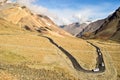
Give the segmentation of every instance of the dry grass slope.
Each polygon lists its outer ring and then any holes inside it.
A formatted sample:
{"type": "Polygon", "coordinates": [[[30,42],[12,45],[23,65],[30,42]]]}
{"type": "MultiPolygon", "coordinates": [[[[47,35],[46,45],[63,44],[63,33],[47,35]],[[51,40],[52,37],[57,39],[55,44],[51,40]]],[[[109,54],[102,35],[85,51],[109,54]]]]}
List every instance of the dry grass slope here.
{"type": "MultiPolygon", "coordinates": [[[[16,25],[14,25],[6,21],[1,19],[0,21],[2,22],[0,25],[1,25],[0,30],[0,67],[1,73],[0,78],[3,78],[4,76],[8,77],[4,79],[12,80],[11,79],[15,80],[20,79],[25,80],[29,80],[30,78],[36,80],[43,79],[45,80],[49,78],[51,80],[55,79],[56,80],[78,80],[78,78],[84,80],[91,80],[95,79],[100,80],[105,80],[109,78],[110,75],[111,77],[111,78],[109,79],[114,80],[114,76],[111,76],[112,75],[113,71],[115,74],[113,67],[112,69],[109,64],[108,67],[111,68],[111,70],[101,74],[92,74],[80,72],[77,72],[73,67],[73,66],[70,61],[64,53],[63,53],[57,48],[53,45],[47,39],[40,36],[39,37],[40,34],[33,32],[26,31],[20,28],[16,25]]],[[[84,40],[73,37],[63,36],[56,36],[46,34],[45,36],[47,36],[51,37],[54,41],[65,49],[73,55],[77,60],[83,68],[91,70],[91,69],[95,68],[97,54],[95,48],[93,47],[85,41],[84,40]]]]}
{"type": "MultiPolygon", "coordinates": [[[[3,19],[0,19],[0,79],[7,80],[31,80],[29,79],[36,80],[61,80],[94,80],[92,79],[101,80],[107,80],[105,79],[113,80],[115,79],[114,76],[111,76],[113,73],[116,74],[113,68],[109,64],[107,65],[110,70],[109,70],[104,73],[96,74],[92,74],[81,72],[76,71],[68,58],[68,57],[55,46],[50,43],[47,39],[40,36],[39,35],[49,36],[51,38],[58,44],[69,52],[74,56],[83,68],[91,70],[91,69],[95,68],[96,62],[97,53],[96,55],[96,49],[85,41],[84,40],[73,37],[64,36],[51,31],[51,34],[39,34],[41,33],[27,31],[22,28],[18,25],[16,23],[16,25],[3,19]],[[55,35],[50,35],[53,34],[55,35]]],[[[106,58],[105,56],[105,60],[107,60],[106,58]]]]}
{"type": "Polygon", "coordinates": [[[18,26],[1,19],[0,22],[0,59],[0,79],[5,80],[20,80],[18,79],[26,80],[30,80],[30,78],[33,80],[38,80],[42,79],[47,80],[49,79],[54,80],[52,79],[59,80],[75,80],[78,78],[73,77],[73,75],[69,73],[68,73],[70,69],[69,68],[64,61],[65,60],[61,60],[61,57],[58,55],[57,50],[54,46],[50,44],[47,40],[41,37],[37,36],[37,33],[33,32],[25,31],[20,28],[18,26]],[[57,57],[57,61],[56,59],[57,57]],[[32,77],[31,75],[32,73],[32,77]]]}

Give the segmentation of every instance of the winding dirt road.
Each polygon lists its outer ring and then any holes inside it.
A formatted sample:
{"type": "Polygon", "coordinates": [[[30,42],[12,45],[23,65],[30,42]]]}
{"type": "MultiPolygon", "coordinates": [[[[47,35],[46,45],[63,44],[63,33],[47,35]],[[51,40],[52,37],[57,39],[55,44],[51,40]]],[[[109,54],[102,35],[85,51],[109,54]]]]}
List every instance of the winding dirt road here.
{"type": "Polygon", "coordinates": [[[45,38],[46,38],[55,46],[65,54],[69,59],[72,63],[73,67],[78,71],[81,71],[91,73],[100,73],[105,71],[105,64],[103,58],[102,51],[101,53],[100,48],[91,43],[87,41],[87,43],[91,44],[92,46],[96,48],[96,51],[98,55],[97,59],[96,68],[99,68],[99,71],[90,70],[86,70],[80,66],[80,65],[76,59],[66,50],[62,47],[60,46],[56,43],[49,37],[45,36],[41,36],[45,38]]]}

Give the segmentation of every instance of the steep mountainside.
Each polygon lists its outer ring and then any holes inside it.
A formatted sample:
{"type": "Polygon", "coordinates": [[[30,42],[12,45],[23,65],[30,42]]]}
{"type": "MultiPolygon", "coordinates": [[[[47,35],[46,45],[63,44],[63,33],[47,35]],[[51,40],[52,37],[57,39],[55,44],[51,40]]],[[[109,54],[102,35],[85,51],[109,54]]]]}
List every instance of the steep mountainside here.
{"type": "MultiPolygon", "coordinates": [[[[80,32],[77,36],[80,37],[89,39],[87,38],[93,38],[106,39],[104,40],[109,39],[110,39],[118,41],[120,41],[120,6],[113,14],[109,16],[105,19],[102,21],[102,25],[101,22],[99,26],[98,25],[96,30],[95,28],[95,30],[90,32],[89,30],[84,32],[82,35],[83,36],[79,36],[80,34],[80,32]]],[[[94,28],[94,26],[91,27],[94,28]]]]}
{"type": "Polygon", "coordinates": [[[77,34],[85,28],[87,24],[85,23],[81,24],[77,22],[75,23],[73,23],[69,25],[67,25],[59,26],[62,28],[66,31],[72,34],[72,35],[76,35],[77,34]]]}
{"type": "Polygon", "coordinates": [[[0,6],[0,18],[5,19],[5,20],[10,22],[14,24],[16,24],[21,27],[27,30],[32,31],[37,31],[43,33],[50,33],[50,34],[54,33],[60,35],[69,35],[70,37],[70,34],[69,34],[63,30],[59,28],[58,27],[58,26],[51,21],[47,16],[42,15],[38,15],[33,13],[28,9],[24,6],[21,6],[17,4],[10,4],[6,3],[6,4],[0,6]]]}
{"type": "Polygon", "coordinates": [[[91,33],[92,35],[92,31],[93,32],[100,28],[100,27],[105,21],[105,19],[101,20],[98,20],[94,22],[93,22],[86,26],[83,30],[79,32],[80,33],[75,36],[80,37],[89,36],[91,33]]]}

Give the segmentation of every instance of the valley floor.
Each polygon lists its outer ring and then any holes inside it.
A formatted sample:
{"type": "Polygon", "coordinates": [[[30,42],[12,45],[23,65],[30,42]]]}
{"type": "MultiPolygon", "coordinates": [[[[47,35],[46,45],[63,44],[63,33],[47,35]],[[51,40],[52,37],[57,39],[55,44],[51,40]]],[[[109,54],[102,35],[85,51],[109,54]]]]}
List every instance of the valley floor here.
{"type": "MultiPolygon", "coordinates": [[[[3,79],[10,80],[18,80],[20,79],[25,80],[36,79],[34,80],[41,79],[46,79],[51,78],[50,80],[56,79],[61,80],[76,80],[80,79],[85,80],[94,80],[92,79],[101,80],[105,80],[109,78],[111,79],[109,80],[114,80],[116,75],[115,76],[116,73],[114,69],[111,65],[111,58],[107,57],[109,55],[107,52],[103,51],[103,56],[104,54],[105,61],[107,68],[107,69],[105,72],[101,73],[93,74],[95,73],[85,73],[81,71],[76,71],[73,66],[71,62],[68,57],[55,46],[50,43],[48,39],[39,36],[39,34],[35,34],[34,33],[30,34],[19,34],[15,35],[11,34],[8,35],[4,34],[0,35],[0,75],[1,73],[0,79],[5,80],[3,79]],[[32,77],[31,75],[32,73],[32,77]]],[[[96,49],[85,41],[81,39],[70,37],[61,37],[49,35],[44,35],[50,37],[58,44],[71,53],[71,55],[75,57],[75,58],[84,69],[86,69],[91,70],[95,68],[96,64],[96,57],[97,59],[96,49]]]]}

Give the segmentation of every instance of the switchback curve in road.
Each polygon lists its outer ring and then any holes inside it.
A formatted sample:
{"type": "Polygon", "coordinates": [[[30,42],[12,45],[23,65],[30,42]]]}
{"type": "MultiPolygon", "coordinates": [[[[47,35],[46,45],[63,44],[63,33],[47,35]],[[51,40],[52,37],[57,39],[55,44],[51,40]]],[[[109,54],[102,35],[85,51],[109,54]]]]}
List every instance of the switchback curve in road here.
{"type": "Polygon", "coordinates": [[[49,37],[45,36],[41,36],[45,38],[46,38],[55,46],[65,54],[69,59],[72,63],[73,67],[78,71],[81,71],[89,73],[100,73],[105,71],[105,64],[103,67],[102,64],[104,62],[102,54],[102,52],[100,56],[99,53],[100,52],[101,52],[100,49],[100,48],[87,41],[88,43],[95,47],[98,54],[98,57],[97,66],[95,66],[101,70],[95,72],[92,70],[87,70],[81,67],[77,60],[66,50],[62,47],[60,46],[56,43],[49,37]],[[98,51],[99,51],[99,52],[98,52],[98,51]]]}

